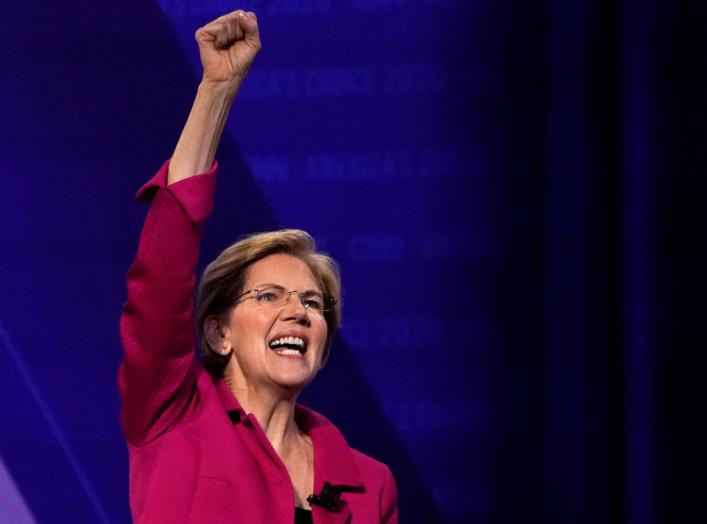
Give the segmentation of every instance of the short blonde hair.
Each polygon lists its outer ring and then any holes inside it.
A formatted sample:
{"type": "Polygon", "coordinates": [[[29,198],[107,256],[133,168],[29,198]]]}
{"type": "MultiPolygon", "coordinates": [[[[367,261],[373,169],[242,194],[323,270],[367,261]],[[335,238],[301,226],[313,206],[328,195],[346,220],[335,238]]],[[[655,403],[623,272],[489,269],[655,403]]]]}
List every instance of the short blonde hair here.
{"type": "Polygon", "coordinates": [[[334,299],[334,306],[323,314],[327,324],[327,337],[324,362],[328,357],[333,337],[340,324],[342,311],[340,274],[337,263],[330,257],[316,251],[316,242],[307,232],[295,229],[286,229],[246,236],[222,251],[217,258],[206,267],[202,275],[197,294],[196,321],[202,362],[205,368],[214,376],[222,376],[230,356],[222,355],[210,347],[204,329],[204,325],[207,319],[214,316],[220,317],[228,313],[235,304],[236,299],[243,293],[247,271],[253,263],[270,255],[280,253],[291,255],[305,262],[313,274],[322,293],[334,299]]]}

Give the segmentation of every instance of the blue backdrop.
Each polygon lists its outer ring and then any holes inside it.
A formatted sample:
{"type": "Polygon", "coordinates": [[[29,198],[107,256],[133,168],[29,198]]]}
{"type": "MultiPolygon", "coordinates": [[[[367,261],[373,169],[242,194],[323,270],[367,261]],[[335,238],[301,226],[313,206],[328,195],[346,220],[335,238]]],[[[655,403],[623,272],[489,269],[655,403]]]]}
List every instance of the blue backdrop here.
{"type": "Polygon", "coordinates": [[[127,455],[118,425],[116,373],[121,357],[117,322],[145,209],[131,198],[171,153],[199,80],[199,65],[193,34],[198,26],[238,6],[258,12],[264,46],[235,104],[218,157],[221,165],[216,211],[209,221],[201,259],[206,263],[241,234],[279,227],[305,228],[342,264],[345,319],[329,363],[302,400],[338,424],[352,445],[390,465],[399,483],[402,523],[461,522],[654,523],[697,515],[700,490],[687,480],[705,464],[697,446],[705,435],[691,423],[701,408],[699,374],[707,342],[703,329],[707,230],[705,164],[706,8],[703,2],[516,0],[273,0],[27,1],[5,5],[0,20],[0,158],[2,162],[0,249],[0,522],[128,522],[127,455]]]}

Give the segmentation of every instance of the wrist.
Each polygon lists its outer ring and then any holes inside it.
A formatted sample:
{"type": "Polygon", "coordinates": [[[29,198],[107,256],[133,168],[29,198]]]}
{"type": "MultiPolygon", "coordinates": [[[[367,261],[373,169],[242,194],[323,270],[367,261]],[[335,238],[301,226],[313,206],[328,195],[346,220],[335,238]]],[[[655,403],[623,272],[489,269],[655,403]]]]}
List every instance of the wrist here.
{"type": "Polygon", "coordinates": [[[241,78],[229,81],[222,81],[210,80],[206,78],[202,78],[197,90],[201,93],[207,94],[211,96],[223,98],[233,98],[240,87],[242,80],[241,78]]]}

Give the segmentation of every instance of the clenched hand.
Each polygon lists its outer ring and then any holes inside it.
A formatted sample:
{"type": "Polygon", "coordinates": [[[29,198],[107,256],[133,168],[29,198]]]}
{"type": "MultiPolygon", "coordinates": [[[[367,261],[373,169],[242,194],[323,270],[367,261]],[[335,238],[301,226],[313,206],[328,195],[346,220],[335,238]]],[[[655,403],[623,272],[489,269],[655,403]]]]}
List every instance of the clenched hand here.
{"type": "Polygon", "coordinates": [[[203,80],[207,82],[220,83],[236,86],[242,81],[254,59],[261,47],[257,18],[253,12],[246,12],[242,10],[237,10],[220,17],[197,30],[195,36],[198,46],[203,69],[203,80]]]}

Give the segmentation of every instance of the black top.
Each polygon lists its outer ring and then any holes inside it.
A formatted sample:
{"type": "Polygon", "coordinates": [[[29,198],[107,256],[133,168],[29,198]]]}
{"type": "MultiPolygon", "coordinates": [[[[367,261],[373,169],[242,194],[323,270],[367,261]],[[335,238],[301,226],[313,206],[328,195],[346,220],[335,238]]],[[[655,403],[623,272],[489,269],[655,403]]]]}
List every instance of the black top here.
{"type": "Polygon", "coordinates": [[[298,507],[295,507],[295,524],[313,524],[312,515],[312,511],[308,510],[298,507]]]}

